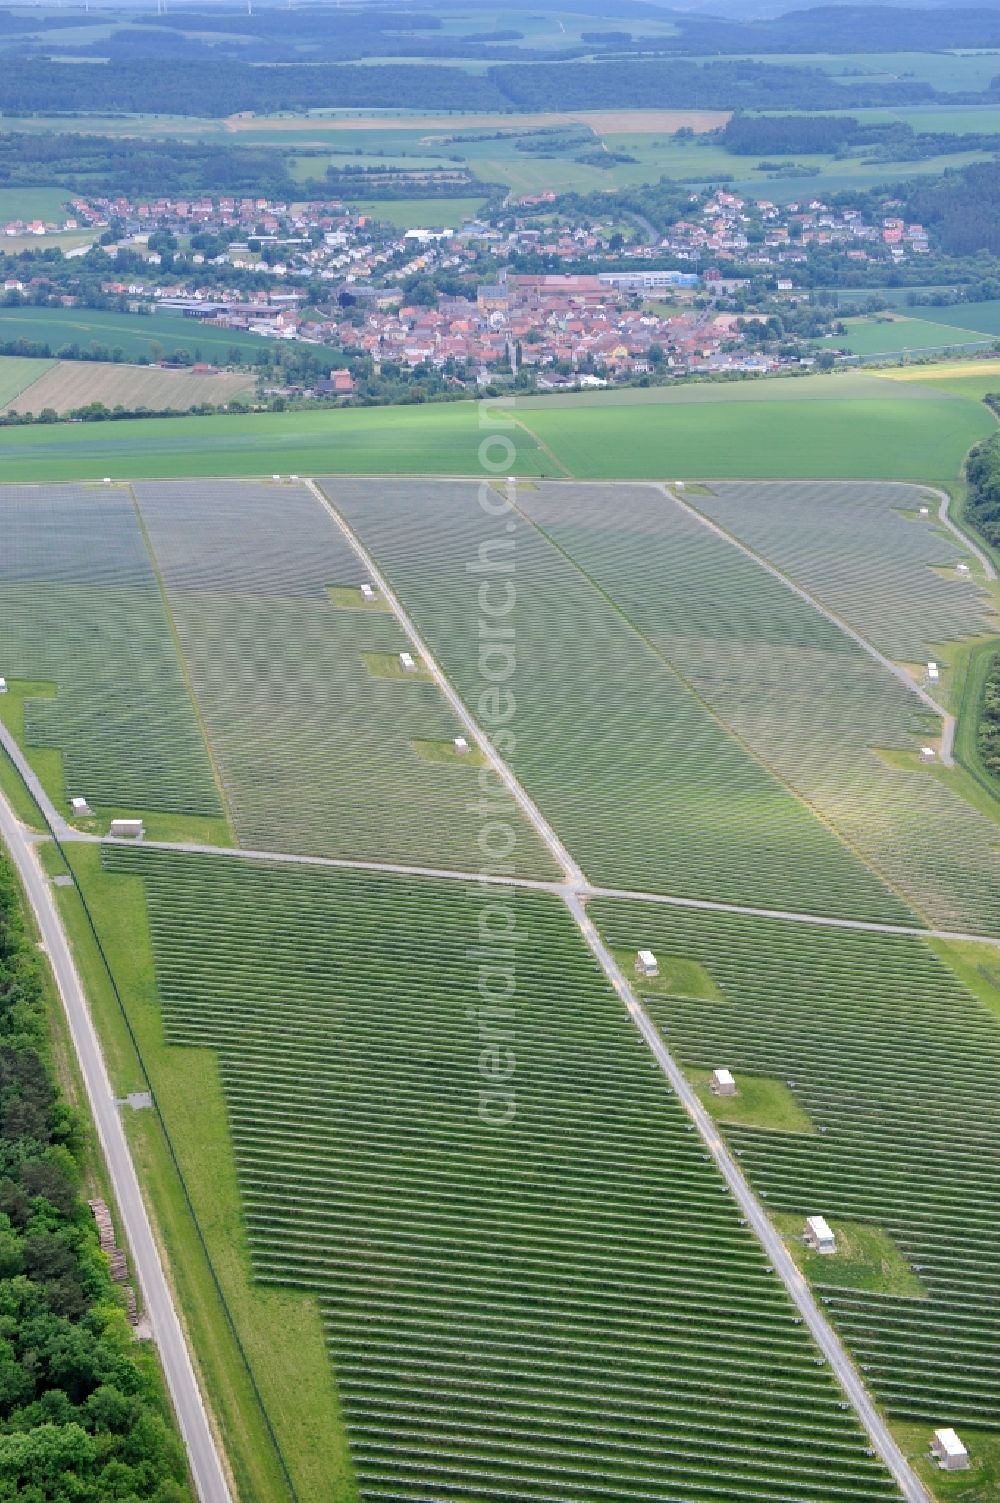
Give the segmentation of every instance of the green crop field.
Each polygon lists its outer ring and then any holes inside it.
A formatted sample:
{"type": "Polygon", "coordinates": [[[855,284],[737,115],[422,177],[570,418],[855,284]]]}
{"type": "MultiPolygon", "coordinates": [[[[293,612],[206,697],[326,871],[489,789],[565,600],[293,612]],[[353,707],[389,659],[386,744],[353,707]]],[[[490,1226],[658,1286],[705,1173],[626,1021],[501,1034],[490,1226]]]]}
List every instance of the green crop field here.
{"type": "Polygon", "coordinates": [[[971,330],[990,338],[1000,338],[1000,298],[978,302],[965,302],[952,306],[933,309],[930,315],[938,325],[971,330]]]}
{"type": "MultiPolygon", "coordinates": [[[[520,892],[504,898],[517,931],[516,1065],[510,1097],[481,1098],[480,1052],[499,1027],[473,1009],[478,961],[469,946],[485,906],[481,895],[463,886],[113,847],[104,850],[109,873],[144,878],[165,1035],[179,1071],[195,1049],[215,1052],[227,1105],[253,1267],[262,1283],[318,1297],[350,1440],[353,1480],[336,1474],[302,1503],[338,1497],[418,1503],[426,1497],[637,1500],[708,1495],[722,1503],[789,1497],[809,1503],[873,1503],[896,1496],[756,1244],[561,904],[552,896],[520,892]]],[[[322,1441],[335,1456],[343,1442],[327,1434],[322,1441]]]]}
{"type": "MultiPolygon", "coordinates": [[[[905,351],[917,353],[923,350],[938,350],[949,346],[990,345],[990,336],[961,321],[936,321],[936,309],[930,318],[906,316],[889,317],[885,314],[844,319],[847,335],[836,333],[831,338],[817,341],[817,347],[828,346],[867,356],[900,354],[905,351]]],[[[961,309],[941,311],[965,312],[966,304],[961,309]]]]}
{"type": "MultiPolygon", "coordinates": [[[[479,446],[496,426],[481,427],[478,407],[468,402],[420,407],[357,409],[213,417],[184,417],[105,424],[54,425],[43,430],[28,428],[0,428],[0,471],[6,480],[94,479],[109,475],[118,478],[169,478],[187,476],[261,476],[273,473],[339,471],[346,473],[475,473],[480,467],[479,446]]],[[[518,435],[517,472],[539,474],[544,460],[533,437],[518,435]]]]}
{"type": "Polygon", "coordinates": [[[0,429],[0,467],[7,481],[265,475],[277,472],[365,474],[482,474],[481,443],[497,432],[509,435],[517,453],[508,466],[494,447],[486,456],[519,474],[597,478],[789,478],[954,480],[970,446],[993,430],[993,418],[980,402],[920,383],[898,384],[846,371],[830,377],[701,384],[517,399],[512,407],[464,402],[417,406],[140,421],[110,425],[58,425],[44,430],[0,429]]]}
{"type": "Polygon", "coordinates": [[[120,349],[126,358],[153,357],[157,344],[167,356],[182,348],[213,363],[226,363],[230,349],[239,349],[245,356],[269,347],[269,342],[261,336],[240,331],[209,327],[180,315],[159,312],[146,316],[81,308],[34,308],[0,306],[0,342],[22,340],[47,344],[55,355],[65,346],[75,344],[85,350],[93,344],[120,349]]]}
{"type": "MultiPolygon", "coordinates": [[[[218,482],[137,485],[137,501],[163,581],[196,698],[241,845],[317,855],[388,860],[478,870],[478,771],[472,762],[427,761],[412,746],[415,740],[451,741],[462,728],[434,683],[400,672],[393,678],[374,677],[365,664],[366,654],[387,654],[391,662],[412,645],[391,613],[338,608],[327,587],[360,585],[368,576],[331,516],[304,486],[218,482]]],[[[558,875],[527,823],[518,826],[517,870],[531,875],[558,875]]]]}
{"type": "Polygon", "coordinates": [[[128,491],[118,488],[63,487],[33,489],[0,488],[0,656],[4,678],[50,686],[48,695],[26,699],[25,736],[29,747],[57,749],[61,754],[66,787],[52,790],[61,803],[66,796],[84,796],[96,810],[132,805],[144,809],[218,817],[221,807],[211,767],[182,675],[157,584],[128,491]]]}
{"type": "Polygon", "coordinates": [[[52,368],[55,362],[50,360],[13,357],[0,357],[0,407],[6,406],[14,401],[44,374],[52,368]]]}
{"type": "Polygon", "coordinates": [[[875,377],[852,376],[685,387],[670,391],[624,393],[621,405],[579,398],[527,399],[516,409],[535,437],[553,452],[569,472],[580,478],[727,477],[933,480],[954,478],[969,447],[993,429],[993,418],[979,403],[937,392],[929,405],[913,403],[911,388],[903,398],[897,388],[875,377]]]}
{"type": "MultiPolygon", "coordinates": [[[[526,489],[519,507],[617,608],[730,732],[934,926],[1000,935],[995,825],[967,803],[942,775],[931,777],[918,761],[920,744],[936,736],[938,719],[884,667],[788,586],[653,487],[561,486],[526,489]]],[[[893,507],[915,507],[925,494],[917,489],[821,486],[733,486],[720,488],[722,499],[696,493],[690,504],[739,531],[744,515],[783,518],[776,530],[793,539],[776,557],[785,566],[788,553],[803,561],[802,581],[887,649],[904,647],[925,658],[922,629],[953,637],[983,633],[990,621],[973,584],[933,574],[928,561],[950,562],[962,555],[954,542],[900,516],[893,507]]],[[[740,815],[720,778],[718,800],[731,822],[729,841],[737,849],[740,815]]],[[[801,894],[788,906],[765,899],[764,867],[757,870],[757,906],[805,908],[801,894]]],[[[799,876],[808,883],[809,864],[804,860],[799,876]]]]}
{"type": "MultiPolygon", "coordinates": [[[[61,225],[70,213],[69,202],[71,195],[67,188],[27,187],[0,187],[0,226],[16,220],[31,221],[39,219],[45,222],[61,225]]],[[[48,239],[36,241],[43,248],[49,243],[48,239]]]]}
{"type": "Polygon", "coordinates": [[[348,198],[353,212],[368,215],[404,230],[416,227],[460,229],[464,220],[476,218],[485,201],[483,195],[458,198],[376,199],[348,198]]]}
{"type": "MultiPolygon", "coordinates": [[[[905,922],[915,917],[765,766],[729,735],[705,704],[577,568],[528,522],[504,522],[509,557],[516,561],[517,599],[506,621],[516,647],[514,732],[518,776],[594,882],[636,889],[905,922]]],[[[496,556],[498,526],[478,505],[474,485],[323,481],[328,494],[381,565],[449,679],[473,706],[479,696],[477,582],[467,562],[496,556]]]]}
{"type": "MultiPolygon", "coordinates": [[[[998,1426],[1000,1383],[993,1353],[1000,1335],[997,1260],[990,1227],[998,1187],[997,1120],[970,1081],[1000,1076],[1000,1034],[989,1012],[921,940],[884,935],[857,935],[776,921],[659,910],[601,900],[593,905],[593,917],[612,943],[622,946],[646,945],[702,962],[723,991],[724,1000],[714,1003],[650,993],[645,1003],[671,1048],[688,1065],[706,1070],[724,1063],[739,1078],[742,1071],[785,1079],[816,1129],[812,1134],[767,1131],[734,1123],[721,1124],[749,1176],[775,1212],[825,1215],[835,1230],[839,1216],[885,1230],[927,1291],[925,1299],[870,1293],[819,1283],[827,1312],[845,1335],[876,1394],[896,1416],[937,1424],[998,1426]]],[[[993,953],[975,945],[980,965],[993,965],[993,953]]]]}

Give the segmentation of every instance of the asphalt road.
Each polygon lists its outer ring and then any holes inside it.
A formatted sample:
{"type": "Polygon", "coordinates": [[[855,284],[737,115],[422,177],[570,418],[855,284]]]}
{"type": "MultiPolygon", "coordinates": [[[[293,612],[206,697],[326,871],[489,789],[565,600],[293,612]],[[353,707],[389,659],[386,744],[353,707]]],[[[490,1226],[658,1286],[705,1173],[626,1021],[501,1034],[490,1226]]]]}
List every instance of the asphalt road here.
{"type": "Polygon", "coordinates": [[[9,850],[31,905],[62,1001],[135,1273],[187,1452],[193,1480],[201,1503],[231,1503],[231,1496],[180,1323],[155,1242],[109,1078],[49,882],[38,863],[34,846],[4,798],[0,795],[0,836],[9,850]]]}

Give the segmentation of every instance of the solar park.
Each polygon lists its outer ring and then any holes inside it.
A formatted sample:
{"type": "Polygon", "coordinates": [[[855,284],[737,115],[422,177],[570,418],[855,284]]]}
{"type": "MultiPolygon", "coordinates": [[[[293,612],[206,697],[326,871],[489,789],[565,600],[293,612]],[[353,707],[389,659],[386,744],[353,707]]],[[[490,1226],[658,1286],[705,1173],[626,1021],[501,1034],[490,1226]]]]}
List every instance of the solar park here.
{"type": "MultiPolygon", "coordinates": [[[[932,1431],[956,1425],[977,1459],[1000,1430],[1000,1275],[993,1234],[998,1145],[990,1106],[1000,1074],[1000,864],[995,813],[964,796],[923,665],[995,631],[993,597],[974,554],[940,524],[928,490],[885,482],[493,483],[439,478],[278,477],[0,486],[0,706],[63,818],[78,795],[91,809],[61,847],[103,938],[123,1017],[149,1079],[228,1319],[253,1376],[252,1320],[270,1297],[315,1313],[348,1460],[332,1493],[322,1476],[323,1433],[303,1441],[294,1389],[261,1367],[255,1387],[279,1468],[257,1468],[249,1442],[231,1439],[242,1492],[269,1500],[491,1503],[875,1503],[901,1492],[724,1175],[702,1125],[647,1044],[607,955],[621,966],[657,1038],[710,1106],[720,1141],[810,1277],[817,1304],[922,1478],[932,1431]],[[211,1230],[210,1190],[187,1172],[184,1079],[215,1082],[220,1107],[212,1160],[237,1209],[242,1271],[211,1230]],[[895,1279],[802,1250],[801,1224],[820,1213],[845,1241],[880,1238],[895,1279]],[[511,711],[492,731],[484,707],[484,635],[512,644],[511,711]],[[485,963],[517,972],[500,1006],[481,1002],[485,963]],[[105,838],[123,811],[147,821],[144,841],[105,838]],[[722,1065],[735,1077],[733,1101],[713,1100],[704,1083],[722,1065]],[[500,808],[510,844],[498,857],[482,836],[500,808]],[[483,1115],[483,1057],[503,1087],[483,1115]],[[635,974],[637,950],[659,956],[659,972],[635,974]]],[[[210,1398],[224,1357],[200,1351],[210,1398]]]]}

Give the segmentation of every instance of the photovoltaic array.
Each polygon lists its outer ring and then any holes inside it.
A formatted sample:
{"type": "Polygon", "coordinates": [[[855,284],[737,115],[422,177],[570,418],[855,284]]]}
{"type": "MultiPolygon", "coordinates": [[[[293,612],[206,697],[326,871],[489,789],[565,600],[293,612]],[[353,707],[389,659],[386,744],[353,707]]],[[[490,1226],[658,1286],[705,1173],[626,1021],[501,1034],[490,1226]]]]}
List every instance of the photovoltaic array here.
{"type": "MultiPolygon", "coordinates": [[[[378,676],[368,659],[393,661],[412,645],[391,613],[339,607],[329,592],[368,581],[359,559],[321,503],[302,485],[235,482],[165,482],[136,485],[138,501],[159,566],[204,722],[241,846],[316,855],[376,859],[478,870],[484,860],[476,844],[482,798],[475,766],[454,761],[427,761],[414,749],[414,741],[451,741],[463,729],[434,684],[417,676],[378,676]]],[[[529,825],[510,813],[520,834],[514,859],[519,871],[550,877],[557,872],[529,825]]]]}
{"type": "Polygon", "coordinates": [[[496,599],[508,574],[516,580],[516,603],[503,623],[516,645],[513,770],[592,880],[600,884],[765,906],[913,923],[916,915],[758,757],[733,737],[709,705],[637,631],[613,600],[595,588],[570,559],[521,516],[498,521],[477,505],[475,486],[407,481],[387,489],[372,481],[327,481],[330,497],[380,562],[444,670],[469,703],[479,697],[479,584],[492,576],[496,599]],[[494,571],[469,572],[478,559],[492,564],[494,571]]]}
{"type": "Polygon", "coordinates": [[[29,747],[56,747],[62,754],[68,794],[87,798],[91,804],[218,816],[222,807],[208,756],[181,669],[160,592],[128,490],[122,487],[0,487],[0,676],[53,686],[53,697],[28,699],[25,709],[25,734],[29,747]]]}
{"type": "Polygon", "coordinates": [[[502,900],[516,927],[516,996],[483,1030],[476,954],[484,897],[464,885],[114,847],[103,852],[110,872],[144,877],[167,1040],[218,1050],[255,1268],[264,1281],[315,1291],[323,1312],[362,1499],[410,1503],[452,1498],[469,1503],[625,1503],[667,1498],[696,1503],[876,1503],[896,1495],[764,1256],[560,902],[525,890],[502,900]],[[491,1127],[480,1113],[481,1053],[498,1029],[514,1057],[514,1115],[491,1127]]]}
{"type": "MultiPolygon", "coordinates": [[[[731,731],[934,927],[1000,934],[1000,890],[994,824],[918,763],[919,748],[940,725],[915,694],[815,607],[656,488],[559,485],[524,491],[520,507],[584,573],[731,731]],[[910,765],[893,760],[893,752],[910,752],[910,765]]],[[[969,584],[943,580],[927,569],[928,620],[955,628],[983,619],[969,584]]],[[[897,593],[920,599],[921,584],[903,560],[895,569],[897,593]]],[[[892,512],[886,526],[925,539],[927,532],[892,512]]],[[[861,487],[840,487],[848,501],[861,487]]],[[[892,488],[897,504],[911,493],[892,488]]]]}
{"type": "Polygon", "coordinates": [[[971,562],[971,553],[937,523],[939,497],[916,486],[793,482],[763,484],[720,482],[689,497],[690,504],[769,560],[894,661],[925,661],[936,645],[996,629],[996,621],[975,584],[954,575],[958,561],[971,562]]]}
{"type": "Polygon", "coordinates": [[[1000,1337],[1000,1256],[992,1230],[1000,1184],[1000,1124],[988,1106],[1000,1085],[1000,1031],[997,1022],[923,940],[885,934],[853,933],[791,922],[674,910],[600,900],[592,905],[593,918],[613,945],[643,944],[702,963],[720,990],[717,1000],[651,993],[643,999],[669,1046],[686,1065],[773,1077],[788,1083],[817,1130],[811,1135],[732,1125],[723,1128],[753,1183],[774,1210],[868,1222],[885,1227],[918,1275],[927,1297],[908,1298],[828,1286],[819,1290],[875,1391],[894,1414],[935,1424],[999,1427],[1000,1377],[995,1356],[1000,1337]]]}

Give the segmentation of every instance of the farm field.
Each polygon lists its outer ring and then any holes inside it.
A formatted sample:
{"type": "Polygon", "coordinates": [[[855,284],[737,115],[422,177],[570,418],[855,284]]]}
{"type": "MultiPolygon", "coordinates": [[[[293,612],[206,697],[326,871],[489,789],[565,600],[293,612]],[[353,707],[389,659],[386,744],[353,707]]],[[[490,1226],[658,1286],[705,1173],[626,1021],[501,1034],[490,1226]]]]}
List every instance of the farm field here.
{"type": "Polygon", "coordinates": [[[751,1179],[775,1212],[825,1215],[835,1230],[839,1217],[884,1229],[917,1273],[927,1297],[912,1298],[818,1285],[825,1304],[889,1413],[933,1427],[940,1423],[996,1429],[1000,1391],[992,1354],[1000,1331],[995,1244],[974,1230],[988,1221],[997,1190],[996,1122],[969,1079],[1000,1076],[1000,1032],[997,1020],[923,941],[888,935],[850,935],[769,920],[660,910],[600,900],[592,905],[593,918],[612,943],[634,946],[640,927],[646,944],[705,965],[724,996],[710,1007],[682,995],[644,999],[666,1041],[687,1066],[705,1069],[724,1061],[734,1072],[785,1078],[816,1129],[811,1135],[721,1123],[751,1179]]]}
{"type": "Polygon", "coordinates": [[[460,228],[464,220],[476,218],[485,201],[484,195],[455,198],[379,199],[372,200],[346,195],[353,211],[393,225],[402,230],[418,227],[429,228],[460,228]]]}
{"type": "Polygon", "coordinates": [[[949,325],[974,330],[987,337],[1000,338],[1000,298],[978,302],[965,302],[951,306],[933,310],[933,318],[939,325],[949,325]]]}
{"type": "Polygon", "coordinates": [[[908,384],[926,384],[938,387],[947,392],[981,402],[987,395],[1000,390],[1000,359],[979,357],[965,360],[960,359],[939,363],[932,362],[887,368],[876,372],[880,378],[908,384]]]}
{"type": "MultiPolygon", "coordinates": [[[[849,86],[862,81],[888,81],[911,79],[926,82],[942,93],[977,93],[987,90],[996,74],[999,59],[996,52],[942,51],[933,52],[783,53],[780,58],[784,65],[817,68],[849,86]]],[[[744,58],[773,64],[776,55],[763,53],[745,53],[744,58]]],[[[900,115],[906,115],[906,109],[900,109],[900,115]]]]}
{"type": "MultiPolygon", "coordinates": [[[[366,666],[366,657],[383,655],[391,662],[411,644],[393,614],[338,607],[329,587],[358,587],[368,576],[331,516],[304,486],[202,482],[135,486],[138,507],[163,581],[196,698],[240,844],[258,849],[479,870],[478,771],[471,761],[429,761],[417,754],[414,741],[451,741],[463,729],[433,683],[403,674],[380,678],[366,666]]],[[[559,873],[526,823],[518,824],[518,872],[547,878],[559,873]]]]}
{"type": "MultiPolygon", "coordinates": [[[[655,487],[558,486],[525,489],[519,507],[620,611],[731,733],[844,839],[845,843],[934,927],[1000,935],[1000,893],[997,886],[996,827],[918,763],[920,745],[937,737],[939,717],[813,606],[655,487]]],[[[952,539],[900,515],[896,508],[912,508],[927,494],[914,487],[720,486],[720,496],[696,494],[689,503],[738,533],[745,514],[790,540],[774,561],[891,656],[927,661],[926,631],[941,640],[975,636],[998,624],[972,584],[932,573],[931,564],[948,564],[963,555],[952,539]]],[[[751,525],[747,529],[752,545],[768,552],[751,525]]]]}
{"type": "Polygon", "coordinates": [[[0,405],[8,405],[15,401],[19,395],[36,382],[54,365],[51,360],[0,356],[0,405]]]}
{"type": "MultiPolygon", "coordinates": [[[[17,220],[31,221],[36,219],[62,225],[70,211],[69,206],[70,190],[59,187],[18,187],[0,187],[0,225],[17,220]]],[[[10,236],[0,236],[0,247],[5,247],[10,236]]],[[[8,128],[6,119],[3,127],[8,128]]],[[[37,245],[37,237],[33,237],[37,245]]]]}
{"type": "MultiPolygon", "coordinates": [[[[485,430],[480,428],[478,408],[470,402],[420,407],[353,409],[293,413],[187,417],[99,425],[57,425],[41,431],[30,428],[0,429],[0,467],[9,480],[98,479],[105,476],[128,479],[194,476],[262,476],[277,472],[315,473],[339,469],[347,473],[473,473],[479,467],[478,452],[485,430]]],[[[538,474],[545,459],[528,433],[518,440],[517,473],[538,474]]]]}
{"type": "Polygon", "coordinates": [[[705,385],[658,392],[652,401],[624,401],[618,406],[565,398],[527,399],[516,410],[536,438],[578,478],[660,478],[674,474],[691,478],[727,477],[932,480],[954,478],[969,447],[992,430],[993,418],[978,402],[946,396],[932,407],[911,404],[912,387],[905,395],[871,377],[852,376],[714,386],[705,385]],[[890,399],[878,400],[879,384],[890,399]]]}
{"type": "MultiPolygon", "coordinates": [[[[516,738],[518,777],[593,882],[639,890],[907,923],[916,917],[896,894],[890,892],[780,780],[731,736],[692,690],[606,598],[533,526],[520,518],[504,522],[510,556],[516,560],[517,596],[507,624],[517,645],[516,712],[510,723],[516,738]]],[[[474,705],[479,692],[477,582],[465,565],[497,548],[497,525],[477,506],[475,485],[324,480],[328,496],[381,565],[452,684],[474,705]]]]}
{"type": "Polygon", "coordinates": [[[484,900],[462,886],[108,847],[107,871],[144,880],[166,1040],[180,1062],[199,1048],[216,1053],[229,1115],[253,1266],[262,1283],[318,1297],[351,1442],[354,1482],[360,1499],[417,1500],[453,1492],[464,1498],[572,1499],[702,1495],[706,1481],[723,1503],[760,1498],[873,1502],[895,1496],[747,1230],[611,991],[556,898],[519,891],[508,898],[518,931],[517,1113],[501,1132],[478,1111],[480,1028],[468,1013],[478,963],[467,952],[484,900]]]}
{"type": "Polygon", "coordinates": [[[480,444],[495,433],[511,435],[517,454],[505,467],[520,475],[572,475],[578,478],[759,478],[953,480],[970,445],[991,432],[995,421],[979,401],[922,383],[896,385],[875,377],[845,371],[834,376],[586,393],[518,399],[512,408],[464,402],[420,406],[190,418],[103,425],[98,434],[88,425],[57,425],[41,434],[31,429],[0,429],[0,466],[9,481],[202,476],[259,476],[279,472],[365,474],[481,474],[480,444]]]}
{"type": "Polygon", "coordinates": [[[936,309],[933,317],[891,316],[884,314],[844,319],[847,335],[836,333],[829,339],[816,341],[817,347],[844,348],[855,354],[869,356],[884,354],[889,355],[945,348],[950,345],[990,345],[990,336],[965,323],[936,319],[936,309]]]}
{"type": "Polygon", "coordinates": [[[64,345],[77,344],[82,350],[97,345],[120,349],[126,358],[155,357],[157,345],[166,356],[184,348],[199,358],[225,364],[230,350],[238,349],[246,355],[268,347],[268,341],[261,336],[241,331],[209,327],[179,315],[161,312],[146,316],[82,308],[64,308],[0,306],[0,342],[21,340],[48,345],[55,356],[64,345]]]}
{"type": "MultiPolygon", "coordinates": [[[[152,367],[85,361],[33,362],[41,367],[34,379],[7,401],[6,411],[37,414],[47,408],[64,413],[92,403],[102,403],[106,408],[143,406],[156,410],[173,409],[181,412],[203,403],[222,406],[234,399],[254,396],[255,384],[253,375],[223,372],[207,375],[187,370],[164,370],[152,367]]],[[[0,401],[3,397],[4,366],[0,363],[0,401]]]]}
{"type": "Polygon", "coordinates": [[[60,486],[36,489],[0,487],[0,660],[4,678],[37,686],[24,702],[24,730],[27,747],[56,750],[61,758],[53,795],[64,810],[67,796],[86,797],[96,813],[128,807],[218,818],[222,810],[210,763],[178,661],[158,586],[127,489],[60,486]]]}

